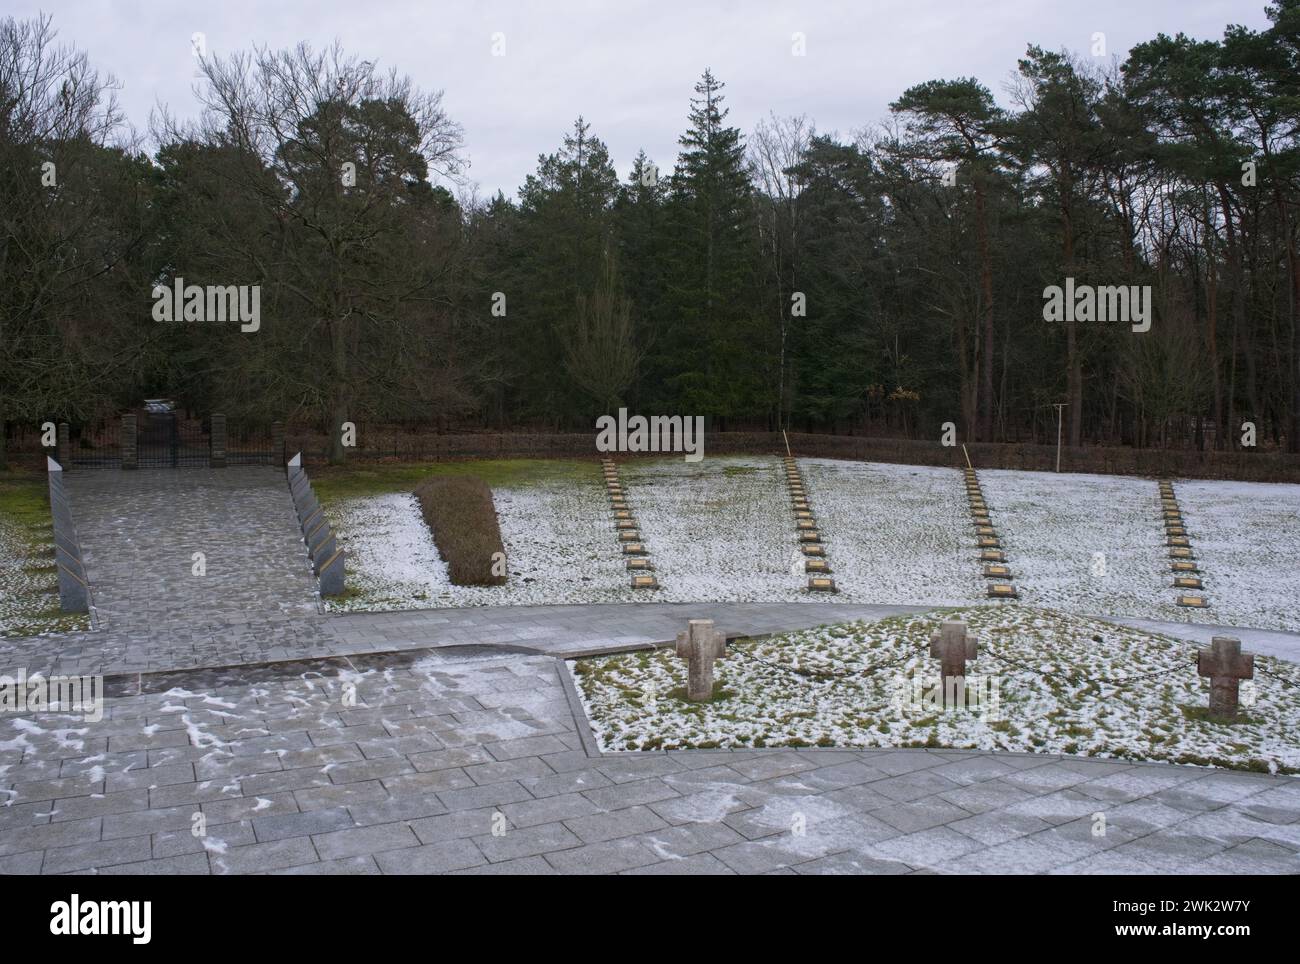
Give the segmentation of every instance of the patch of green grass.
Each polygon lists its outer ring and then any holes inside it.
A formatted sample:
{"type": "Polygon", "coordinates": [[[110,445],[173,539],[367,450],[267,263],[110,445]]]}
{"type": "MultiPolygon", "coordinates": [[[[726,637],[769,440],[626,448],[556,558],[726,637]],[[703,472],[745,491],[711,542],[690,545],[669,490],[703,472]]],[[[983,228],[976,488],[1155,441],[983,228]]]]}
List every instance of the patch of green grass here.
{"type": "Polygon", "coordinates": [[[523,487],[558,479],[572,479],[576,481],[598,481],[598,464],[592,461],[567,460],[516,459],[494,460],[475,460],[401,463],[361,463],[339,466],[322,466],[308,469],[313,488],[322,502],[412,490],[420,483],[432,477],[478,476],[491,487],[523,487]]]}
{"type": "Polygon", "coordinates": [[[667,694],[669,698],[685,703],[690,706],[701,706],[720,702],[735,696],[735,692],[724,688],[720,681],[715,681],[713,691],[710,699],[701,701],[688,701],[686,687],[676,687],[667,694]]]}
{"type": "Polygon", "coordinates": [[[1180,704],[1180,708],[1184,717],[1190,720],[1220,725],[1230,726],[1261,722],[1252,718],[1240,710],[1236,718],[1231,719],[1211,714],[1208,706],[1204,706],[1185,704],[1180,704]]]}
{"type": "Polygon", "coordinates": [[[22,527],[30,532],[46,531],[48,541],[53,539],[48,499],[48,484],[44,476],[30,473],[7,472],[0,475],[0,516],[13,525],[22,527]]]}

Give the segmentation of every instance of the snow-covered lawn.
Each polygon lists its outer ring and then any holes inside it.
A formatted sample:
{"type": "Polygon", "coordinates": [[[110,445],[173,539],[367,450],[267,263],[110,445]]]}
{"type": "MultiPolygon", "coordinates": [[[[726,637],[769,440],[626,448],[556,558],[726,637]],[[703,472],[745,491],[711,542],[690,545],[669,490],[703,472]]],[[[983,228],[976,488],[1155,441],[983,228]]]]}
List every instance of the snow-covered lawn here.
{"type": "Polygon", "coordinates": [[[1188,481],[1175,483],[1174,489],[1203,574],[1207,595],[1213,608],[1200,615],[1208,622],[1300,631],[1300,485],[1227,482],[1188,481]]]}
{"type": "MultiPolygon", "coordinates": [[[[809,594],[779,458],[722,456],[688,464],[680,458],[621,460],[619,473],[661,588],[632,590],[596,463],[580,464],[569,474],[521,473],[494,487],[510,578],[503,587],[452,587],[414,498],[406,492],[326,500],[326,510],[348,550],[349,596],[329,604],[335,609],[387,609],[470,605],[647,601],[789,601],[813,598],[879,604],[970,605],[986,601],[986,587],[960,473],[954,469],[813,459],[798,460],[840,594],[827,596],[809,594]]],[[[1209,482],[1176,482],[1211,609],[1178,608],[1164,538],[1157,483],[1142,478],[984,470],[979,476],[1024,604],[1088,615],[1120,616],[1300,631],[1300,486],[1209,482]]]]}
{"type": "Polygon", "coordinates": [[[348,554],[348,596],[326,602],[335,611],[490,605],[605,602],[646,598],[645,592],[632,590],[595,468],[588,480],[540,480],[535,483],[495,489],[494,496],[507,558],[507,584],[497,587],[453,586],[413,494],[398,493],[347,499],[325,504],[326,512],[348,554]]]}
{"type": "Polygon", "coordinates": [[[884,604],[957,605],[981,600],[987,592],[960,471],[943,468],[801,458],[799,465],[839,589],[846,600],[884,604]]]}
{"type": "MultiPolygon", "coordinates": [[[[1134,616],[1158,619],[1211,621],[1204,612],[1178,607],[1164,535],[1158,487],[1154,480],[1130,477],[986,470],[979,473],[980,483],[1024,603],[1094,615],[1134,616]]],[[[1206,592],[1213,597],[1213,585],[1206,579],[1206,592]]]]}
{"type": "Polygon", "coordinates": [[[827,627],[755,641],[739,641],[717,666],[717,695],[712,702],[693,704],[683,700],[687,665],[669,649],[579,660],[569,664],[602,750],[784,746],[871,747],[922,746],[1077,754],[1300,773],[1300,670],[1292,664],[1257,655],[1254,700],[1243,721],[1230,724],[1205,720],[1210,682],[1195,673],[1195,647],[1172,639],[1081,617],[1011,605],[987,605],[954,611],[827,627]],[[917,673],[928,691],[940,668],[928,654],[928,639],[944,618],[964,620],[980,641],[980,653],[967,672],[997,686],[997,708],[945,710],[909,699],[917,673]]]}
{"type": "Polygon", "coordinates": [[[710,457],[697,464],[679,459],[626,462],[619,473],[661,586],[657,599],[677,601],[770,601],[806,599],[809,595],[787,487],[777,458],[710,457]]]}

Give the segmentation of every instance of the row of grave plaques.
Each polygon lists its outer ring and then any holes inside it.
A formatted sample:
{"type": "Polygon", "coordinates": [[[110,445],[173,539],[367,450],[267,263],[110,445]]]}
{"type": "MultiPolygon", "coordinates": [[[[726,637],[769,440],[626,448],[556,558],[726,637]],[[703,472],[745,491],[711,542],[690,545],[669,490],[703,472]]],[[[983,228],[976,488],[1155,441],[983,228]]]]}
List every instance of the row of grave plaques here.
{"type": "Polygon", "coordinates": [[[988,580],[987,595],[991,598],[1018,598],[1018,591],[1012,582],[1013,576],[995,528],[975,470],[968,466],[963,472],[973,526],[975,530],[984,576],[988,580]]]}
{"type": "Polygon", "coordinates": [[[51,512],[55,545],[57,577],[61,611],[66,612],[89,613],[90,593],[81,550],[64,485],[62,465],[47,456],[47,471],[51,512]]]}
{"type": "Polygon", "coordinates": [[[809,578],[807,587],[810,591],[833,592],[837,590],[830,566],[796,461],[788,454],[783,460],[784,470],[789,491],[800,548],[805,558],[804,569],[809,578]]]}
{"type": "Polygon", "coordinates": [[[1203,588],[1196,559],[1171,482],[1162,480],[1159,487],[1166,542],[1173,574],[1173,587],[1180,591],[1176,601],[1178,606],[1190,608],[1209,608],[1209,602],[1199,590],[1203,588]]]}
{"type": "Polygon", "coordinates": [[[345,571],[344,551],[338,547],[337,540],[314,493],[298,453],[287,464],[287,477],[296,512],[311,561],[313,571],[318,578],[321,596],[341,595],[344,591],[345,571]]]}
{"type": "Polygon", "coordinates": [[[612,459],[602,459],[602,471],[615,528],[631,579],[631,586],[635,589],[658,589],[659,585],[632,510],[627,502],[617,466],[612,459]]]}

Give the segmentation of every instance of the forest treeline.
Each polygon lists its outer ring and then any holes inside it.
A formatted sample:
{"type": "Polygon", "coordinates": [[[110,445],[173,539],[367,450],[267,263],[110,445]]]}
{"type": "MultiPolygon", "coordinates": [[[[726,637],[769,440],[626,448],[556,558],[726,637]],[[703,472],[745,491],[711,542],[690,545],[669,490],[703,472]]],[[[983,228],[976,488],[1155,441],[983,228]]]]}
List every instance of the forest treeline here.
{"type": "Polygon", "coordinates": [[[1300,450],[1300,0],[1277,0],[1262,31],[1228,25],[1219,41],[1160,35],[1111,60],[1028,46],[999,96],[974,78],[938,79],[900,90],[887,115],[849,137],[820,132],[810,118],[770,116],[745,133],[730,121],[723,82],[708,71],[683,98],[683,130],[675,158],[638,155],[622,180],[597,130],[580,116],[516,192],[481,198],[466,188],[464,135],[440,97],[341,48],[261,49],[199,60],[202,113],[193,123],[155,115],[147,150],[130,137],[113,89],[86,54],[59,44],[51,19],[0,22],[0,419],[10,430],[54,418],[82,424],[159,396],[242,420],[308,419],[329,430],[345,421],[411,422],[443,427],[583,429],[621,406],[648,414],[705,415],[711,427],[933,436],[951,421],[961,440],[1055,440],[1060,403],[1066,442],[1235,449],[1251,421],[1260,446],[1300,450]],[[156,287],[260,285],[260,325],[153,320],[156,287]],[[1150,287],[1151,329],[1113,322],[1044,319],[1044,290],[1073,285],[1150,287]]]}

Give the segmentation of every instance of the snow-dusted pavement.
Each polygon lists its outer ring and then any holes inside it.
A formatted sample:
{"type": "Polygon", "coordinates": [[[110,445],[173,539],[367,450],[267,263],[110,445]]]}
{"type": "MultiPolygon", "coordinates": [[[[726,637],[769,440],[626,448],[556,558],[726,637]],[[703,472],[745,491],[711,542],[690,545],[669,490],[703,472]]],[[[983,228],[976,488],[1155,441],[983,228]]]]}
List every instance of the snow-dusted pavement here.
{"type": "Polygon", "coordinates": [[[102,720],[0,718],[0,873],[801,873],[1279,874],[1300,872],[1300,786],[1294,778],[1067,757],[935,750],[739,750],[602,754],[592,746],[560,662],[542,655],[478,658],[399,654],[121,680],[102,720]]]}

